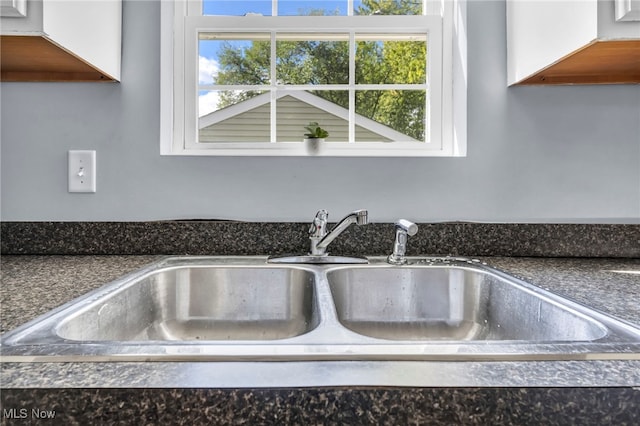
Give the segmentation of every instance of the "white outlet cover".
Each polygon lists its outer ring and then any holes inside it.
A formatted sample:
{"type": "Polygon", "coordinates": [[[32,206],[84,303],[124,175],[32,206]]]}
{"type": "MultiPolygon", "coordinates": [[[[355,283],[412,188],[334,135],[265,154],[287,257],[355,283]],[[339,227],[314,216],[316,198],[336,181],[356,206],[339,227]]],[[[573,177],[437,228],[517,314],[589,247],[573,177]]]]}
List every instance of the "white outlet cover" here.
{"type": "Polygon", "coordinates": [[[68,192],[81,192],[96,193],[96,151],[90,150],[70,150],[68,153],[68,192]]]}

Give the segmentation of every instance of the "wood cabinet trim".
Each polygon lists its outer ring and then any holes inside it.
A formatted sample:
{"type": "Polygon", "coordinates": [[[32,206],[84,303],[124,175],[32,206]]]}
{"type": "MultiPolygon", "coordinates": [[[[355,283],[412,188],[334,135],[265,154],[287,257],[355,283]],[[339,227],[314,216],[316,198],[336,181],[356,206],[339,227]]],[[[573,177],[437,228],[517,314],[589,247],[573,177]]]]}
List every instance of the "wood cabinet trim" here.
{"type": "Polygon", "coordinates": [[[618,40],[614,41],[596,41],[568,55],[544,69],[518,83],[518,85],[543,85],[566,84],[640,84],[640,40],[618,40]]]}
{"type": "Polygon", "coordinates": [[[111,82],[116,80],[88,64],[80,58],[67,51],[44,36],[12,36],[2,35],[0,39],[0,81],[70,81],[80,82],[85,81],[100,81],[111,82]]]}

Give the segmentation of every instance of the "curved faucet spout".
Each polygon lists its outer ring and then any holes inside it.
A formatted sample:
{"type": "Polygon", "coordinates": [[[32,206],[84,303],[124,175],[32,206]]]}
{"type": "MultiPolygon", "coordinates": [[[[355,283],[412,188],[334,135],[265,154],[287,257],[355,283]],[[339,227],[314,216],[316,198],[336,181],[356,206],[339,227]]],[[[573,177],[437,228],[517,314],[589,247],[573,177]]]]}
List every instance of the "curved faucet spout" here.
{"type": "MultiPolygon", "coordinates": [[[[363,209],[352,212],[346,216],[329,232],[311,232],[313,230],[323,229],[322,224],[312,225],[312,229],[310,230],[311,252],[312,255],[326,255],[326,249],[328,245],[352,224],[361,225],[368,224],[368,210],[363,209]]],[[[327,216],[326,211],[320,211],[324,212],[323,219],[326,220],[327,216]]],[[[316,217],[317,220],[318,215],[316,217]]]]}

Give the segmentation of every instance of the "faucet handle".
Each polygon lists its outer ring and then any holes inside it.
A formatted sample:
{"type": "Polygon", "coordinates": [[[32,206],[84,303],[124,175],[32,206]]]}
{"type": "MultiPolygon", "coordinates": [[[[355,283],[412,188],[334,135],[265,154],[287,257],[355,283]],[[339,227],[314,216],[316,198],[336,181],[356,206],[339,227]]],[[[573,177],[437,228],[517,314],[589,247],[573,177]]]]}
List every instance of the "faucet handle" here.
{"type": "Polygon", "coordinates": [[[395,239],[392,254],[388,255],[387,262],[391,264],[398,265],[405,264],[407,261],[405,257],[407,244],[408,236],[413,236],[418,232],[418,227],[416,224],[405,219],[400,219],[395,224],[395,239]]]}
{"type": "Polygon", "coordinates": [[[311,237],[317,238],[321,238],[325,236],[327,232],[326,228],[328,221],[328,213],[326,209],[322,209],[317,212],[311,224],[308,232],[311,237]]]}

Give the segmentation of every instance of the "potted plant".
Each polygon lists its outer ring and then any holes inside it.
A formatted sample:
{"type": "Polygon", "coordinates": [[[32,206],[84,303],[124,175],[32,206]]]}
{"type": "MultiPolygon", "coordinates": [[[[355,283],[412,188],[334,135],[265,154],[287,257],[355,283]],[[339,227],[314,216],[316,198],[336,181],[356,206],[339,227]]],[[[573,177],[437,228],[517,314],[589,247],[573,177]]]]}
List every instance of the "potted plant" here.
{"type": "Polygon", "coordinates": [[[307,126],[303,127],[308,131],[304,134],[305,138],[304,142],[324,142],[324,139],[329,136],[329,132],[319,126],[318,122],[310,122],[307,126]]]}

